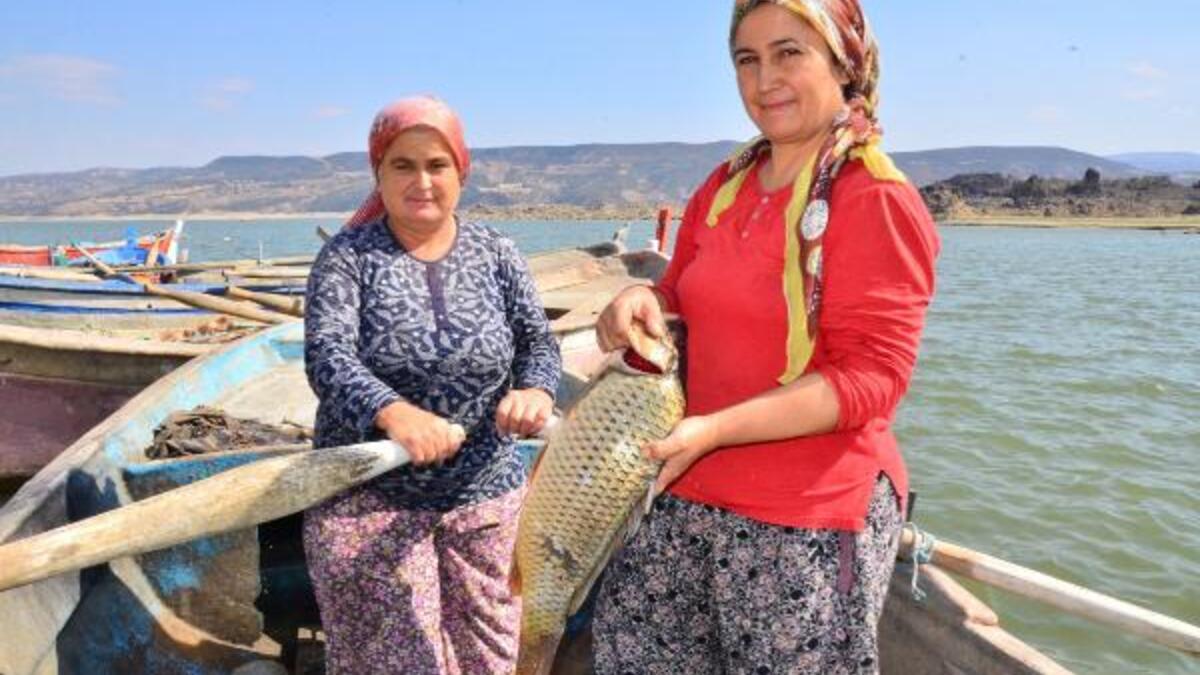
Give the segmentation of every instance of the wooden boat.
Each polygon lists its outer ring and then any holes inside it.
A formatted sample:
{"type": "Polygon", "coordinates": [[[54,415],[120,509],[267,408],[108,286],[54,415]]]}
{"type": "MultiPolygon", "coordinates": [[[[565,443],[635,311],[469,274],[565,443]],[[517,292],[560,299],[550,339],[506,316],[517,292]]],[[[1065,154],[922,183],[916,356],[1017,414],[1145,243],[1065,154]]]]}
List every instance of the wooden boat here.
{"type": "MultiPolygon", "coordinates": [[[[294,322],[257,333],[188,363],[151,385],[53,460],[0,510],[0,589],[0,613],[21,619],[0,635],[0,673],[121,673],[130,672],[247,673],[320,673],[322,636],[299,541],[299,516],[273,520],[263,503],[243,500],[241,486],[252,484],[278,515],[278,495],[298,486],[295,474],[272,473],[279,462],[309,462],[329,453],[297,453],[295,448],[254,449],[177,459],[148,461],[143,454],[154,429],[173,412],[206,404],[270,423],[311,424],[316,406],[302,372],[302,327],[294,322]],[[167,526],[111,529],[88,516],[162,503],[165,498],[177,508],[153,517],[167,526]],[[100,534],[126,556],[96,554],[97,541],[54,529],[72,522],[100,534]],[[45,537],[58,537],[59,546],[39,554],[17,553],[45,537]],[[22,568],[26,585],[9,588],[14,568],[22,568]],[[210,476],[226,481],[219,490],[194,482],[210,476]],[[64,558],[93,555],[85,562],[68,565],[64,558]],[[185,497],[195,487],[207,498],[185,497]],[[68,571],[102,560],[108,562],[78,571],[68,571]]],[[[920,576],[926,599],[916,600],[910,587],[911,566],[901,562],[893,579],[880,631],[882,672],[1060,674],[1068,671],[1003,630],[993,612],[944,573],[924,565],[920,576]]],[[[530,260],[545,303],[564,347],[565,374],[558,401],[567,403],[579,394],[600,364],[590,327],[611,293],[638,278],[635,274],[658,275],[666,259],[642,253],[620,257],[609,246],[557,253],[530,260]],[[586,303],[571,294],[588,284],[606,298],[586,303]]],[[[560,652],[555,673],[592,673],[587,615],[580,615],[560,652]]],[[[998,569],[980,554],[957,558],[943,542],[934,553],[934,561],[978,579],[968,568],[998,569]]],[[[1170,625],[1184,649],[1200,653],[1200,628],[1170,625]]],[[[1061,606],[1076,612],[1078,593],[1061,606]]],[[[524,446],[530,460],[537,447],[524,446]]],[[[1159,616],[1148,634],[1160,630],[1159,616]]]]}
{"type": "MultiPolygon", "coordinates": [[[[298,517],[293,516],[257,527],[202,539],[60,575],[0,592],[0,615],[19,618],[0,633],[0,672],[10,675],[33,673],[252,673],[320,672],[321,633],[299,543],[298,517]]],[[[311,424],[316,404],[302,374],[302,327],[294,322],[263,331],[179,368],[139,394],[40,471],[0,511],[0,545],[126,505],[222,471],[277,456],[290,450],[256,450],[152,461],[143,456],[154,429],[172,412],[206,404],[267,422],[311,424]]],[[[913,599],[903,566],[894,579],[881,630],[884,673],[1066,673],[1064,669],[1001,629],[993,612],[944,574],[924,568],[921,585],[929,595],[923,603],[913,599]]],[[[585,620],[560,651],[556,673],[591,673],[590,639],[585,620]]],[[[570,398],[585,378],[570,375],[560,397],[570,398]]],[[[174,516],[179,519],[206,512],[204,503],[174,516]]],[[[567,369],[588,368],[589,360],[568,358],[567,369]]]]}
{"type": "Polygon", "coordinates": [[[130,237],[123,240],[73,245],[41,246],[26,246],[11,244],[0,244],[0,265],[17,265],[43,267],[87,264],[82,248],[109,264],[172,264],[177,261],[183,221],[177,220],[174,227],[155,233],[139,237],[130,237]]]}
{"type": "MultiPolygon", "coordinates": [[[[161,297],[148,292],[143,286],[118,280],[77,281],[22,277],[0,274],[0,323],[27,327],[106,331],[161,330],[190,327],[212,320],[216,315],[213,311],[194,307],[174,299],[161,297]]],[[[172,290],[216,296],[225,295],[228,285],[215,283],[179,283],[161,285],[172,290]]],[[[273,293],[295,293],[303,291],[293,286],[265,283],[252,286],[248,290],[273,293]]]]}
{"type": "Polygon", "coordinates": [[[114,412],[143,388],[192,358],[212,350],[217,345],[164,340],[154,333],[110,336],[80,331],[38,329],[0,324],[0,409],[5,413],[0,418],[0,479],[31,476],[78,437],[114,412]]]}
{"type": "MultiPolygon", "coordinates": [[[[222,340],[218,334],[186,341],[180,339],[185,331],[205,330],[220,321],[214,313],[181,306],[133,314],[120,324],[103,312],[35,312],[11,310],[7,315],[0,302],[0,409],[11,412],[0,419],[0,478],[30,476],[76,438],[109,415],[146,386],[196,356],[212,350],[222,340]],[[70,330],[57,327],[67,322],[44,321],[43,314],[72,318],[70,330]]],[[[595,360],[586,331],[612,294],[630,284],[657,277],[665,266],[665,257],[649,251],[625,253],[618,244],[606,243],[582,248],[554,251],[531,256],[530,264],[565,351],[582,353],[595,360]]],[[[119,282],[89,282],[128,295],[131,289],[119,282]]],[[[246,330],[243,322],[224,325],[223,329],[235,335],[246,330]]],[[[164,300],[140,294],[137,301],[161,306],[164,300]]],[[[196,288],[214,288],[218,285],[192,286],[196,288]]]]}
{"type": "MultiPolygon", "coordinates": [[[[142,286],[118,280],[96,280],[58,279],[0,274],[0,323],[27,327],[101,331],[162,330],[191,327],[215,318],[213,312],[149,293],[142,286]]],[[[542,290],[549,314],[552,319],[587,304],[571,318],[573,322],[583,317],[632,278],[648,279],[662,270],[666,259],[659,253],[648,251],[625,253],[620,242],[607,242],[593,246],[549,252],[530,256],[530,264],[542,290]]],[[[258,269],[242,267],[228,271],[224,281],[211,281],[219,270],[199,268],[209,280],[162,285],[168,289],[219,296],[225,294],[233,281],[246,290],[296,296],[304,292],[304,282],[296,283],[297,275],[306,275],[306,270],[290,265],[267,265],[258,269]]]]}

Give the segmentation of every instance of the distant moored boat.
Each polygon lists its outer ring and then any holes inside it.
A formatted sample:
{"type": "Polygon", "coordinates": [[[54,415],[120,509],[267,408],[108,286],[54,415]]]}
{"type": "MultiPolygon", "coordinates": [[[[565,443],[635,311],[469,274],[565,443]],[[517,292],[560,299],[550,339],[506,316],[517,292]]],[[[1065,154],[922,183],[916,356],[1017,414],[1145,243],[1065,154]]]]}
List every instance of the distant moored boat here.
{"type": "Polygon", "coordinates": [[[128,237],[123,240],[93,243],[80,243],[78,248],[72,245],[52,245],[31,246],[12,244],[0,244],[0,265],[18,265],[40,267],[86,265],[87,260],[80,248],[84,249],[104,262],[111,265],[174,264],[178,260],[179,242],[184,222],[178,219],[173,227],[149,235],[128,237]]]}

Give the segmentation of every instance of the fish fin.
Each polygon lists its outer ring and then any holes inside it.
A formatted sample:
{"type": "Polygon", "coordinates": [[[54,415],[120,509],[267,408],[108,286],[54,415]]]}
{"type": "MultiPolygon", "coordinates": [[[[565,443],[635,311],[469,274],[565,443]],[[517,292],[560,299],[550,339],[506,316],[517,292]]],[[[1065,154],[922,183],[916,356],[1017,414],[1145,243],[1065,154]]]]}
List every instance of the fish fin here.
{"type": "Polygon", "coordinates": [[[554,634],[544,636],[528,646],[523,639],[519,648],[517,663],[515,671],[515,675],[550,675],[553,667],[557,650],[563,634],[561,630],[554,634]]]}
{"type": "MultiPolygon", "coordinates": [[[[655,488],[657,483],[657,479],[658,473],[656,472],[655,476],[650,480],[648,484],[643,506],[643,516],[648,515],[649,514],[656,496],[655,488]]],[[[630,532],[627,536],[631,537],[634,532],[630,532]]],[[[637,525],[640,526],[640,521],[637,525]]]]}
{"type": "MultiPolygon", "coordinates": [[[[588,576],[585,580],[578,588],[569,601],[567,615],[570,616],[576,614],[584,604],[592,588],[598,579],[600,574],[606,566],[605,564],[598,564],[589,572],[588,576]]],[[[604,555],[604,561],[607,562],[609,555],[604,555]]]]}
{"type": "Polygon", "coordinates": [[[529,478],[529,482],[531,482],[537,473],[542,462],[546,454],[546,451],[550,444],[548,439],[546,443],[538,453],[530,469],[529,478]]]}
{"type": "Polygon", "coordinates": [[[520,596],[522,591],[522,577],[520,567],[516,557],[514,554],[509,572],[508,581],[508,588],[512,597],[520,596]]]}
{"type": "Polygon", "coordinates": [[[572,615],[578,612],[585,602],[594,585],[610,559],[629,541],[639,528],[645,516],[649,511],[653,498],[653,481],[651,481],[643,504],[643,498],[639,496],[630,506],[626,518],[613,534],[606,546],[596,565],[588,574],[584,582],[577,589],[575,593],[571,598],[568,607],[568,615],[572,615]]]}

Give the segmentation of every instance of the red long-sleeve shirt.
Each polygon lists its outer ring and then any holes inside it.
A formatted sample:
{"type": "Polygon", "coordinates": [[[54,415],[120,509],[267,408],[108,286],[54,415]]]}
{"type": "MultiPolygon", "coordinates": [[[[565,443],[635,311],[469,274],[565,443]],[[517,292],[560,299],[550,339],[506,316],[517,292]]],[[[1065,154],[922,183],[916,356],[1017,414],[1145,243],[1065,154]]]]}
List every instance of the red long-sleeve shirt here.
{"type": "MultiPolygon", "coordinates": [[[[845,165],[830,195],[830,221],[824,239],[823,294],[814,353],[805,372],[820,372],[836,393],[840,407],[837,428],[831,433],[717,449],[699,460],[668,490],[678,497],[727,509],[759,521],[788,526],[861,530],[876,477],[886,474],[904,500],[908,493],[907,471],[890,427],[897,404],[907,388],[915,364],[925,313],[934,289],[934,264],[940,245],[936,229],[918,193],[910,184],[876,180],[858,160],[845,165]]],[[[777,379],[786,369],[787,310],[783,282],[785,232],[784,213],[792,188],[763,193],[754,167],[733,205],[722,214],[716,228],[704,222],[726,171],[721,167],[697,190],[683,216],[673,259],[658,287],[671,310],[681,314],[688,328],[687,366],[688,415],[709,414],[780,386],[777,379]]]]}

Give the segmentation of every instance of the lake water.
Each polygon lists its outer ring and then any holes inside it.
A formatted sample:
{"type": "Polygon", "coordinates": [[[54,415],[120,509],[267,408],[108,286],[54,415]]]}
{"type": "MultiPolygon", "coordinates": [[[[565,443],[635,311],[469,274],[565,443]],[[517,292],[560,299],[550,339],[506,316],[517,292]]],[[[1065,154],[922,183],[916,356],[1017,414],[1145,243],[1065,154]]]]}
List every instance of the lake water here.
{"type": "MultiPolygon", "coordinates": [[[[1164,232],[982,228],[945,228],[938,287],[916,378],[899,418],[898,429],[918,492],[917,522],[938,536],[1195,623],[1200,623],[1200,326],[1200,237],[1164,232]]],[[[997,611],[1008,629],[1079,673],[1200,673],[1198,661],[978,585],[970,587],[997,611]]],[[[315,226],[337,229],[338,221],[305,219],[264,221],[189,221],[184,238],[194,260],[263,256],[313,254],[319,247],[315,226]]],[[[497,223],[529,252],[608,239],[617,223],[603,222],[497,223]]],[[[120,237],[127,223],[0,223],[0,241],[32,243],[120,237]]],[[[639,246],[651,235],[651,223],[635,223],[628,241],[639,246]]],[[[166,221],[133,223],[142,233],[166,226],[166,221]]]]}

